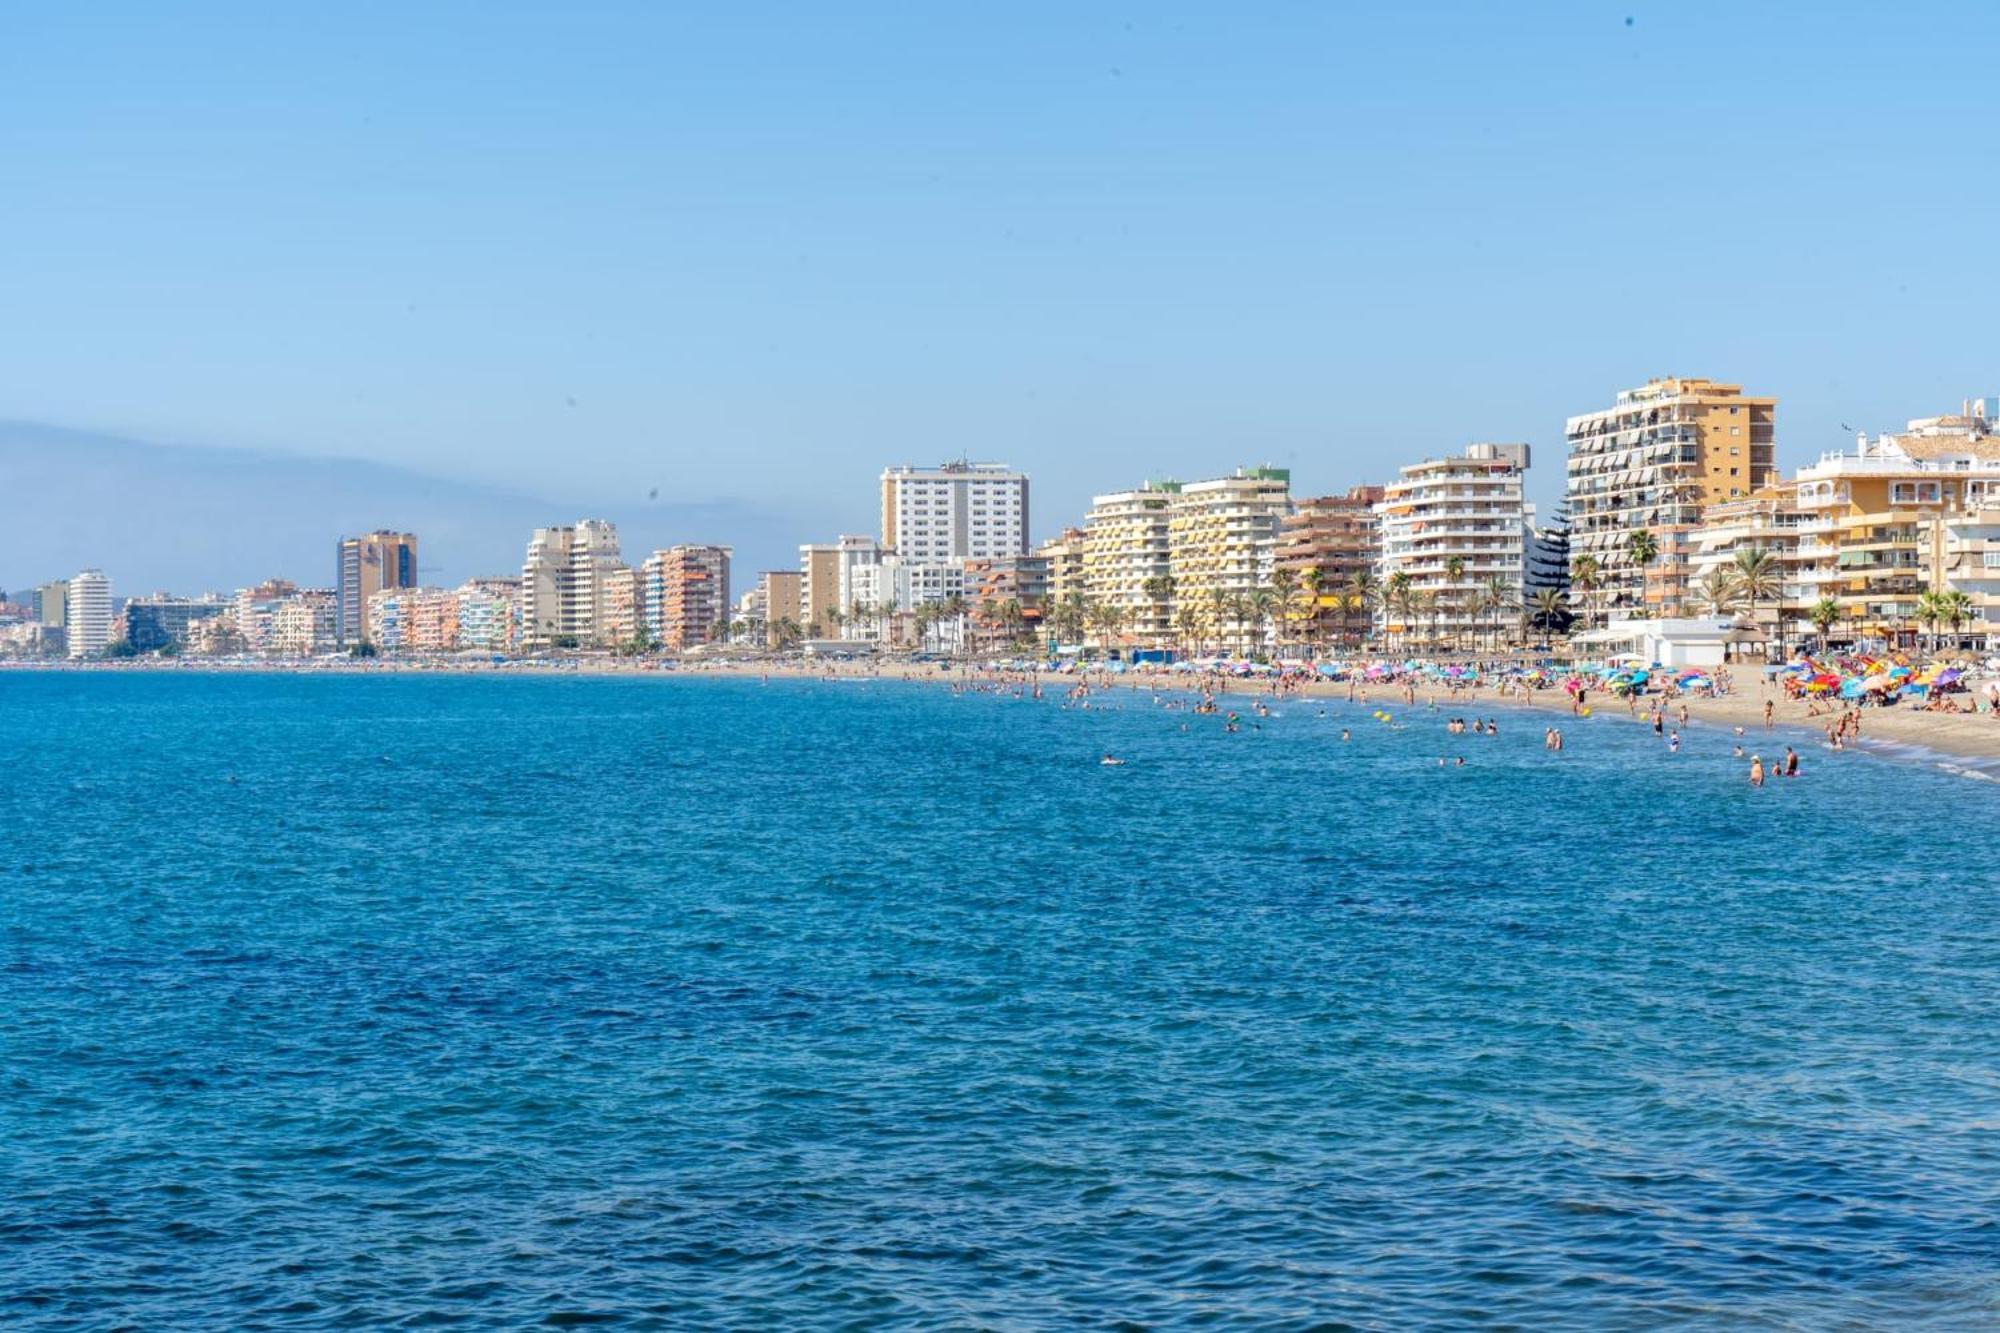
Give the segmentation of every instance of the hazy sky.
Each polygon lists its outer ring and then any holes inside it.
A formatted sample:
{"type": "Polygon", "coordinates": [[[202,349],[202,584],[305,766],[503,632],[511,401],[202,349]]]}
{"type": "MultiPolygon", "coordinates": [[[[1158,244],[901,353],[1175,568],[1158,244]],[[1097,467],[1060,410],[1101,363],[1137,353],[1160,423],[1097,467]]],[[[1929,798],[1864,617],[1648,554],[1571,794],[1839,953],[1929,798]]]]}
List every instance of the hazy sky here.
{"type": "Polygon", "coordinates": [[[1120,5],[116,4],[8,6],[0,34],[0,417],[164,441],[387,461],[560,502],[551,522],[643,499],[750,504],[797,521],[800,541],[870,526],[880,466],[968,453],[1033,471],[1038,536],[1078,515],[1091,492],[1266,460],[1292,465],[1299,491],[1335,490],[1477,438],[1537,444],[1537,495],[1559,489],[1561,420],[1654,373],[1711,374],[1779,395],[1780,459],[1789,467],[1841,442],[1840,422],[1880,429],[2000,388],[1994,318],[2000,5],[1171,5],[1120,5]]]}

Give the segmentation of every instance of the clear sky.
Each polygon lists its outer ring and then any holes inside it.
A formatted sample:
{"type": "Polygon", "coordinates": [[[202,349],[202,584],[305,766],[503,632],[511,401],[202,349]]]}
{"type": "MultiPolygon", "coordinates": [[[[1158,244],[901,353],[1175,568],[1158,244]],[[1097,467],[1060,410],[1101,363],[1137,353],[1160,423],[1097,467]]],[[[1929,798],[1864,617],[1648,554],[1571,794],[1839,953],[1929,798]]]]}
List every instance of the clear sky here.
{"type": "Polygon", "coordinates": [[[1841,441],[1840,422],[1878,430],[2000,388],[1994,318],[2000,5],[1182,5],[1139,4],[15,4],[0,22],[0,417],[165,441],[385,461],[560,502],[554,521],[643,498],[752,504],[797,524],[799,541],[870,526],[880,466],[966,454],[1010,461],[1036,474],[1038,536],[1079,515],[1091,492],[1267,460],[1292,466],[1299,491],[1335,490],[1474,439],[1529,439],[1544,501],[1559,489],[1561,421],[1656,373],[1705,374],[1778,395],[1780,456],[1788,468],[1841,441]]]}

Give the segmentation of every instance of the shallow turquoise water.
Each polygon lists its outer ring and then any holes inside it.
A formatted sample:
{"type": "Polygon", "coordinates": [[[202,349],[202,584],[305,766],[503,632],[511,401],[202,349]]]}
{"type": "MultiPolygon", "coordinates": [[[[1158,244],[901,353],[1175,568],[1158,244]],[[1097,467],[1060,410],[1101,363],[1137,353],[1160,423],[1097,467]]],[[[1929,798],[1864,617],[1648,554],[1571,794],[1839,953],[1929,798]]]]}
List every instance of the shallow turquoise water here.
{"type": "Polygon", "coordinates": [[[0,1324],[39,1329],[621,1321],[640,1327],[1446,1326],[1987,1326],[2000,1311],[2000,914],[1987,839],[2000,797],[1986,782],[1809,749],[1802,779],[1750,792],[1724,734],[1695,731],[1677,758],[1624,720],[1567,721],[1568,753],[1543,752],[1540,716],[1502,712],[1499,738],[1451,737],[1419,710],[1396,732],[1355,706],[1299,704],[1240,736],[1129,695],[1111,712],[903,685],[563,679],[14,675],[0,678],[6,844],[0,875],[0,1324]]]}

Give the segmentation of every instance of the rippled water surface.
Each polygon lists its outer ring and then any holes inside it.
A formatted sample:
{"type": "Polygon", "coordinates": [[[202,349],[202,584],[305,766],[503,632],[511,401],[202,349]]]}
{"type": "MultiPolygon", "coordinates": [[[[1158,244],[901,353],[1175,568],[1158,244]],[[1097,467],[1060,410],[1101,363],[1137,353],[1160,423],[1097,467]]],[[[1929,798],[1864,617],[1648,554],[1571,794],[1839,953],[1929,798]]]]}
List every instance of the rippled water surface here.
{"type": "Polygon", "coordinates": [[[17,675],[0,678],[0,814],[0,1324],[37,1329],[623,1322],[635,1327],[1520,1326],[1982,1327],[2000,1318],[2000,936],[1992,783],[1809,749],[1802,778],[1752,793],[1722,733],[1695,732],[1678,758],[1622,719],[1570,721],[1564,756],[1542,750],[1540,717],[1502,713],[1499,738],[1449,737],[1421,710],[1384,726],[1364,706],[1299,704],[1240,736],[1127,695],[1106,712],[905,685],[644,680],[17,675]]]}

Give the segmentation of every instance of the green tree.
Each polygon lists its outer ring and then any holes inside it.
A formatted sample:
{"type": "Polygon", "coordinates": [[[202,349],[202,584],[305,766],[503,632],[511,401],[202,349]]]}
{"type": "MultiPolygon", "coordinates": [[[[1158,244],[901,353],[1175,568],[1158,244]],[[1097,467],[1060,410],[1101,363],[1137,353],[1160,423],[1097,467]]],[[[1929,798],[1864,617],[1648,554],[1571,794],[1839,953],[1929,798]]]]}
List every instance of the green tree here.
{"type": "Polygon", "coordinates": [[[1552,636],[1565,630],[1571,618],[1567,593],[1558,588],[1544,587],[1536,590],[1532,602],[1532,613],[1533,621],[1543,634],[1552,636]]]}
{"type": "Polygon", "coordinates": [[[1760,603],[1775,600],[1782,589],[1782,572],[1777,557],[1767,550],[1743,549],[1736,552],[1729,568],[1738,590],[1748,606],[1752,620],[1756,619],[1760,603]]]}
{"type": "MultiPolygon", "coordinates": [[[[1372,628],[1372,614],[1379,606],[1383,592],[1381,583],[1372,572],[1364,568],[1355,571],[1348,578],[1343,597],[1343,615],[1357,615],[1363,624],[1372,628]]],[[[1367,638],[1366,630],[1353,637],[1357,645],[1367,638]]]]}
{"type": "Polygon", "coordinates": [[[1707,571],[1695,588],[1696,601],[1709,606],[1714,614],[1719,616],[1731,614],[1737,607],[1740,597],[1739,581],[1730,567],[1715,567],[1707,571]]]}
{"type": "Polygon", "coordinates": [[[1808,610],[1808,618],[1817,631],[1820,641],[1820,651],[1823,656],[1829,650],[1829,637],[1832,627],[1842,619],[1844,614],[1842,604],[1833,597],[1823,596],[1808,610]]]}
{"type": "Polygon", "coordinates": [[[1571,568],[1571,584],[1582,597],[1586,627],[1588,629],[1593,618],[1595,595],[1601,588],[1603,575],[1600,563],[1595,556],[1584,554],[1573,560],[1571,568]]]}

